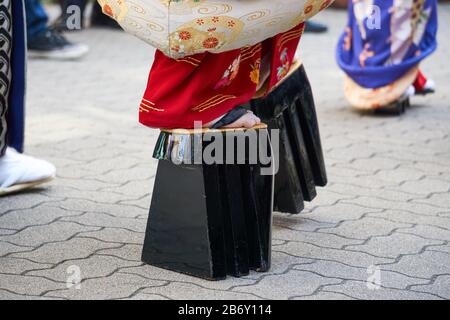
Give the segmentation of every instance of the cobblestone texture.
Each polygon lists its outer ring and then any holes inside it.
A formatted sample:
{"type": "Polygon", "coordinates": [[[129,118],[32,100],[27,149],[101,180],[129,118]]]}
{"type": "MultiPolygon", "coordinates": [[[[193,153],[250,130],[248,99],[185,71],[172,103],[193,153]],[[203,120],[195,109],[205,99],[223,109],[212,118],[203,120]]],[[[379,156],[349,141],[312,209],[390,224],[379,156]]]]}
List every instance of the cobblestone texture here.
{"type": "Polygon", "coordinates": [[[27,153],[51,160],[58,167],[58,177],[51,185],[23,194],[0,199],[0,298],[7,299],[193,299],[450,299],[450,69],[448,65],[450,46],[445,31],[450,24],[450,5],[440,5],[440,50],[422,66],[424,71],[433,76],[439,86],[437,94],[424,98],[415,98],[413,107],[403,117],[364,116],[351,111],[343,97],[342,75],[334,63],[334,45],[345,20],[345,12],[329,10],[317,18],[330,24],[331,32],[325,35],[306,35],[302,41],[304,63],[315,91],[330,183],[299,217],[276,214],[274,221],[273,268],[268,274],[251,273],[247,278],[210,282],[144,265],[139,260],[156,167],[151,155],[158,132],[137,124],[137,108],[152,60],[153,49],[120,31],[93,30],[69,35],[71,39],[88,43],[92,50],[87,58],[79,62],[29,61],[29,76],[27,123],[27,153]],[[81,271],[81,289],[66,287],[73,265],[81,271]],[[368,283],[374,266],[379,268],[381,277],[380,287],[376,290],[368,283]]]}

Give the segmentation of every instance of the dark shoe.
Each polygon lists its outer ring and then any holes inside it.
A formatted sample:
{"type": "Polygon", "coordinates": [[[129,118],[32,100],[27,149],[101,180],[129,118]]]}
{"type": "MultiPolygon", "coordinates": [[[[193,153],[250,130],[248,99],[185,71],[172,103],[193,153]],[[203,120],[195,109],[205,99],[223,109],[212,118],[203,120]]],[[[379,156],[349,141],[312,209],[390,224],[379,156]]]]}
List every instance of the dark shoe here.
{"type": "Polygon", "coordinates": [[[374,110],[375,114],[383,115],[396,116],[400,116],[405,113],[408,107],[410,107],[410,101],[409,96],[404,96],[399,99],[399,100],[392,103],[388,105],[374,110]]]}
{"type": "Polygon", "coordinates": [[[310,21],[306,21],[305,26],[305,32],[314,33],[323,33],[328,31],[328,27],[326,25],[310,21]]]}
{"type": "Polygon", "coordinates": [[[419,84],[418,85],[417,81],[413,84],[415,88],[415,95],[425,96],[426,95],[435,93],[435,88],[436,86],[433,80],[428,78],[429,79],[425,78],[424,79],[423,83],[419,84]]]}
{"type": "Polygon", "coordinates": [[[53,29],[48,28],[35,36],[31,39],[29,39],[28,44],[29,56],[32,58],[39,58],[61,60],[71,60],[78,59],[86,55],[90,48],[83,44],[75,44],[70,42],[63,36],[53,29]]]}

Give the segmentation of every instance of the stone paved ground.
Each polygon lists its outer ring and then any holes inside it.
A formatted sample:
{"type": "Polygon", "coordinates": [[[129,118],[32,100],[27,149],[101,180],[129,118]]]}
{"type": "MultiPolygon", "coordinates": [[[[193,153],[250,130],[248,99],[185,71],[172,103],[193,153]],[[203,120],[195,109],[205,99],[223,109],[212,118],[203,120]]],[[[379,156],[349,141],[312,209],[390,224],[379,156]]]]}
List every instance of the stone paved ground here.
{"type": "Polygon", "coordinates": [[[33,298],[108,299],[205,299],[450,299],[450,70],[448,63],[450,44],[443,41],[450,26],[450,6],[441,6],[441,44],[439,52],[423,66],[439,83],[439,92],[431,97],[414,99],[414,106],[406,115],[397,118],[363,116],[350,111],[341,91],[342,77],[334,62],[333,52],[336,39],[345,19],[344,12],[328,11],[320,16],[331,25],[331,32],[326,35],[303,37],[303,56],[316,96],[330,181],[328,188],[320,190],[318,198],[299,216],[275,215],[274,223],[273,268],[268,274],[253,273],[248,277],[217,282],[209,282],[144,265],[139,260],[156,165],[150,154],[158,133],[137,124],[137,108],[152,58],[152,49],[121,32],[94,30],[72,35],[72,39],[86,41],[92,48],[90,55],[81,62],[58,63],[47,61],[30,61],[29,66],[27,152],[50,160],[58,166],[58,178],[49,186],[29,193],[0,199],[0,298],[9,299],[33,298]],[[83,281],[79,290],[65,288],[72,265],[79,267],[83,281]],[[366,284],[377,267],[381,272],[381,288],[375,290],[366,284]]]}

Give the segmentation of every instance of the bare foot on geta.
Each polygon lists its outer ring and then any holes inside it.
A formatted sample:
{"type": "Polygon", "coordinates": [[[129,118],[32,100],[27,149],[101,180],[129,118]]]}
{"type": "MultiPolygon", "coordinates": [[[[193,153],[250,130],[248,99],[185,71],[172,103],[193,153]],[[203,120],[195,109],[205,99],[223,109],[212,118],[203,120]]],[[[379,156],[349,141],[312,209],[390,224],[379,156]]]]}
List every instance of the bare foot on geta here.
{"type": "Polygon", "coordinates": [[[234,122],[230,124],[223,127],[224,128],[245,128],[249,129],[254,127],[255,126],[260,124],[261,122],[260,118],[256,116],[253,112],[249,111],[246,113],[234,122]]]}

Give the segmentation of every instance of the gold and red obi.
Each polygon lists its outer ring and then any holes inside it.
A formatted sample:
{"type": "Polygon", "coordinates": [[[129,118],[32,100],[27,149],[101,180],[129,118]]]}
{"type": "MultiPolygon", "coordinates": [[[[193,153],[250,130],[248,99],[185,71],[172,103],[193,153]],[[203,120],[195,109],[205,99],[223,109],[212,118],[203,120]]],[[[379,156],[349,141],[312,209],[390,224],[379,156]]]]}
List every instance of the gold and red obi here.
{"type": "MultiPolygon", "coordinates": [[[[140,106],[139,120],[144,125],[157,128],[194,128],[194,121],[200,121],[204,124],[211,122],[237,106],[248,102],[255,96],[257,89],[262,87],[267,95],[288,73],[293,61],[304,27],[303,23],[288,31],[252,46],[217,54],[207,52],[174,60],[166,56],[160,51],[156,52],[154,63],[151,69],[146,90],[140,106]],[[262,77],[261,72],[267,67],[268,77],[262,77]]],[[[215,45],[211,37],[211,46],[215,45]]]]}

